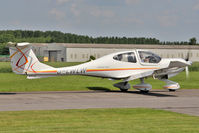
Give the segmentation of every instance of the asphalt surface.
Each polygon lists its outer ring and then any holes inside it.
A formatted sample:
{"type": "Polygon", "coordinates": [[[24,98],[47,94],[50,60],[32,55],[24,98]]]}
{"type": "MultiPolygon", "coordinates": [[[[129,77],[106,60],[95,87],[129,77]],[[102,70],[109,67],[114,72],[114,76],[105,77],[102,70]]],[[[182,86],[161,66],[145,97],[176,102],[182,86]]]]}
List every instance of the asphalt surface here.
{"type": "Polygon", "coordinates": [[[7,93],[0,93],[0,111],[11,111],[34,110],[49,110],[72,109],[77,109],[100,108],[150,108],[167,110],[187,114],[197,116],[199,116],[199,89],[185,90],[180,90],[176,92],[170,92],[166,90],[153,90],[147,94],[140,93],[139,91],[130,91],[126,93],[123,93],[119,91],[111,91],[104,88],[91,88],[90,87],[91,91],[82,91],[70,92],[66,91],[60,92],[41,92],[7,93]]]}

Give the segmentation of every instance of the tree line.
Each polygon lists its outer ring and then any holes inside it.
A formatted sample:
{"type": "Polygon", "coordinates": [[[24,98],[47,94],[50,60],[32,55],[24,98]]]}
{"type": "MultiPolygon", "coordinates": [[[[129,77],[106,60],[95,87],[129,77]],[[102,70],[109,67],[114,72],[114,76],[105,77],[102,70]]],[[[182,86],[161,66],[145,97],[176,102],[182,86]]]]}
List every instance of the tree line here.
{"type": "Polygon", "coordinates": [[[93,37],[82,35],[78,35],[69,33],[65,33],[58,31],[41,31],[21,30],[1,30],[0,33],[0,55],[8,54],[8,48],[6,48],[6,47],[7,42],[21,42],[40,43],[92,43],[101,44],[99,43],[106,44],[150,44],[155,45],[159,44],[164,45],[195,45],[198,43],[197,42],[196,38],[192,38],[188,41],[190,42],[177,42],[179,41],[173,42],[162,42],[159,40],[155,38],[135,37],[93,37]]]}

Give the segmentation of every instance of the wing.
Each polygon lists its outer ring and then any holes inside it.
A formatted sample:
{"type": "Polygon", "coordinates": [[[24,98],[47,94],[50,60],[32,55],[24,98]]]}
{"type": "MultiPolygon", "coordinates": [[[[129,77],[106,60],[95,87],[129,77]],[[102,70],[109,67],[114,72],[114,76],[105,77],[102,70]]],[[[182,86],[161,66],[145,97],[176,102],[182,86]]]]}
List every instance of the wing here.
{"type": "Polygon", "coordinates": [[[189,62],[182,60],[184,61],[181,60],[179,61],[171,61],[168,67],[168,68],[172,68],[176,67],[180,68],[185,67],[191,65],[191,62],[187,61],[189,62]]]}
{"type": "Polygon", "coordinates": [[[124,81],[129,81],[137,79],[142,78],[148,77],[153,75],[154,71],[155,70],[151,70],[146,72],[140,72],[142,73],[132,75],[125,79],[124,81]]]}
{"type": "Polygon", "coordinates": [[[188,61],[188,62],[182,59],[172,59],[170,62],[169,66],[166,67],[161,69],[151,70],[143,72],[137,74],[133,74],[125,79],[123,80],[125,81],[129,81],[137,79],[142,78],[153,76],[155,79],[155,77],[159,77],[167,75],[169,78],[174,76],[183,71],[185,67],[191,65],[191,62],[188,61]]]}
{"type": "Polygon", "coordinates": [[[154,76],[156,78],[161,78],[165,76],[168,78],[175,76],[184,70],[185,68],[186,67],[192,64],[191,63],[191,62],[183,60],[184,59],[180,59],[172,61],[171,61],[168,67],[164,68],[154,71],[153,77],[154,76]]]}

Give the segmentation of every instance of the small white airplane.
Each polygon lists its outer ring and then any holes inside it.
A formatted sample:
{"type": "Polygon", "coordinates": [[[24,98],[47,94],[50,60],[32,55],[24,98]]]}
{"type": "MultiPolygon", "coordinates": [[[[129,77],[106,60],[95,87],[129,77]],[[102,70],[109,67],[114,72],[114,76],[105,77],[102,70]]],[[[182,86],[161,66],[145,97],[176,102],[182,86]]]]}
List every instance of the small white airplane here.
{"type": "Polygon", "coordinates": [[[165,58],[163,59],[157,55],[151,52],[142,50],[136,50],[119,52],[110,54],[95,60],[89,62],[74,66],[69,67],[55,68],[42,63],[38,60],[31,48],[30,43],[17,43],[14,47],[10,47],[10,54],[12,70],[17,74],[27,75],[27,79],[33,79],[51,77],[65,75],[82,75],[98,77],[107,78],[114,80],[123,80],[120,82],[113,85],[118,88],[122,91],[126,91],[131,88],[130,84],[128,82],[136,79],[140,79],[141,83],[133,86],[134,88],[143,92],[148,92],[152,87],[151,85],[144,82],[144,78],[151,77],[164,81],[166,84],[163,88],[167,89],[170,91],[174,91],[180,88],[180,86],[178,83],[168,80],[169,78],[174,76],[181,72],[188,66],[192,64],[190,61],[178,58],[165,58]]]}

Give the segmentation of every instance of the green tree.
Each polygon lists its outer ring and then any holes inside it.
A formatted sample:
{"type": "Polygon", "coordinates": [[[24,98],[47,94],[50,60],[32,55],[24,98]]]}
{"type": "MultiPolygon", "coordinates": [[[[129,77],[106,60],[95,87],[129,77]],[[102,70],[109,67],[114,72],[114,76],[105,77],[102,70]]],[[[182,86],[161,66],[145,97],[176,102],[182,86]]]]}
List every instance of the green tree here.
{"type": "Polygon", "coordinates": [[[8,55],[9,54],[9,50],[7,46],[6,48],[6,44],[0,44],[0,55],[8,55]]]}
{"type": "Polygon", "coordinates": [[[6,43],[12,41],[14,41],[14,35],[10,34],[1,34],[0,37],[0,43],[6,43]]]}
{"type": "Polygon", "coordinates": [[[196,45],[197,44],[197,40],[194,36],[193,38],[190,38],[189,43],[189,45],[196,45]]]}

